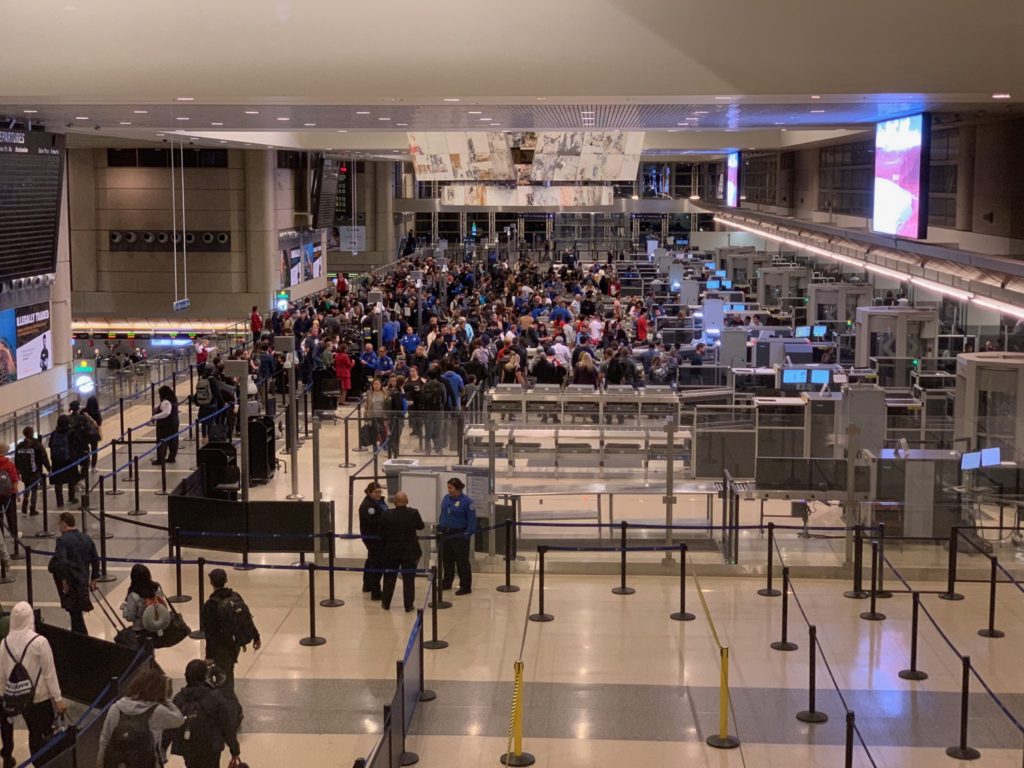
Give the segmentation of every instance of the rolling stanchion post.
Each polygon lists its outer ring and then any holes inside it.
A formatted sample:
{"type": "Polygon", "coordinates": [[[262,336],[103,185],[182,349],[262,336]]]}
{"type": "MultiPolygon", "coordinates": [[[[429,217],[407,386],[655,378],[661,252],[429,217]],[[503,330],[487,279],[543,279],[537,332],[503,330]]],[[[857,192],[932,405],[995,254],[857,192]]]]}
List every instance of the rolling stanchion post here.
{"type": "Polygon", "coordinates": [[[309,636],[300,639],[300,645],[310,647],[323,645],[327,642],[325,638],[316,635],[316,615],[315,576],[317,568],[316,563],[309,563],[307,567],[309,575],[309,623],[310,631],[309,636]]]}
{"type": "Polygon", "coordinates": [[[431,582],[430,587],[433,592],[433,599],[430,603],[432,620],[431,633],[431,640],[424,642],[423,647],[426,649],[435,650],[447,648],[449,645],[447,641],[438,639],[438,620],[437,611],[442,595],[440,586],[438,569],[436,565],[430,567],[430,578],[431,582]]]}
{"type": "Polygon", "coordinates": [[[205,557],[197,557],[198,589],[199,621],[198,629],[192,631],[189,636],[192,639],[199,640],[203,640],[207,637],[203,626],[202,615],[202,610],[205,603],[205,557]]]}
{"type": "Polygon", "coordinates": [[[817,646],[816,625],[809,625],[808,631],[809,639],[809,684],[808,709],[797,713],[796,720],[810,724],[820,724],[828,721],[828,714],[816,710],[816,668],[817,646]]]}
{"type": "Polygon", "coordinates": [[[119,398],[119,437],[123,439],[125,432],[124,403],[124,399],[123,396],[119,398]]]}
{"type": "Polygon", "coordinates": [[[436,589],[434,593],[434,599],[431,608],[440,609],[447,609],[452,607],[452,602],[443,599],[443,579],[441,578],[443,566],[444,538],[441,533],[436,533],[436,552],[437,570],[436,589]]]}
{"type": "Polygon", "coordinates": [[[980,757],[980,751],[967,745],[968,731],[969,701],[969,688],[971,668],[970,656],[963,656],[962,661],[962,683],[961,698],[960,731],[958,746],[950,747],[945,750],[947,756],[960,760],[974,760],[980,757]]]}
{"type": "Polygon", "coordinates": [[[156,386],[154,382],[150,382],[151,408],[151,410],[155,411],[156,405],[156,386]]]}
{"type": "Polygon", "coordinates": [[[26,600],[30,605],[34,603],[32,568],[32,550],[30,546],[26,545],[24,549],[26,576],[26,600]]]}
{"type": "Polygon", "coordinates": [[[872,621],[879,621],[883,620],[887,617],[876,610],[877,590],[877,579],[879,567],[879,554],[877,542],[872,542],[871,580],[870,601],[869,610],[860,614],[861,619],[872,621]]]}
{"type": "Polygon", "coordinates": [[[32,535],[35,538],[53,538],[56,534],[49,531],[48,524],[48,486],[51,482],[52,474],[48,475],[44,474],[41,479],[42,501],[42,509],[41,513],[42,517],[42,530],[32,535]]]}
{"type": "Polygon", "coordinates": [[[949,546],[949,553],[947,583],[947,591],[939,595],[940,599],[951,601],[956,601],[963,600],[964,596],[956,592],[955,588],[957,568],[957,555],[958,535],[959,529],[955,526],[951,528],[949,546]]]}
{"type": "Polygon", "coordinates": [[[140,494],[140,484],[139,459],[137,456],[132,459],[132,464],[134,471],[134,506],[132,510],[128,512],[128,515],[135,516],[141,516],[147,513],[141,509],[140,494]]]}
{"type": "Polygon", "coordinates": [[[677,621],[691,621],[695,619],[695,615],[686,611],[686,574],[687,544],[684,542],[679,544],[680,566],[680,574],[679,578],[680,590],[680,610],[669,615],[671,619],[677,621]]]}
{"type": "Polygon", "coordinates": [[[844,592],[844,597],[852,599],[864,599],[868,597],[868,592],[863,589],[862,573],[863,569],[863,527],[860,523],[854,526],[854,553],[853,576],[853,587],[851,590],[844,592]]]}
{"type": "Polygon", "coordinates": [[[191,601],[191,596],[183,594],[182,579],[182,563],[180,533],[180,528],[176,526],[172,531],[173,553],[173,559],[175,567],[175,585],[176,591],[174,595],[167,598],[169,603],[183,603],[191,601]]]}
{"type": "Polygon", "coordinates": [[[329,598],[320,601],[320,606],[326,608],[339,607],[344,605],[344,601],[340,599],[336,598],[335,572],[336,552],[336,540],[334,531],[331,531],[326,534],[329,538],[328,543],[328,571],[329,598]]]}
{"type": "Polygon", "coordinates": [[[912,594],[912,608],[910,648],[910,669],[898,671],[898,676],[902,679],[917,681],[921,681],[928,678],[928,674],[917,669],[918,636],[920,601],[920,595],[916,590],[912,594]]]}
{"type": "Polygon", "coordinates": [[[106,514],[105,507],[104,478],[102,475],[99,479],[99,542],[101,569],[100,568],[101,575],[97,581],[105,583],[109,582],[116,581],[116,577],[108,573],[107,552],[106,514]]]}
{"type": "MultiPolygon", "coordinates": [[[[3,527],[8,528],[8,532],[13,540],[13,549],[10,556],[12,560],[17,560],[21,559],[25,556],[19,549],[19,543],[20,539],[18,521],[18,512],[17,507],[18,499],[18,495],[13,495],[7,498],[7,504],[13,506],[9,520],[2,520],[3,527]],[[10,521],[11,525],[7,526],[10,521]]],[[[0,505],[0,515],[6,511],[4,507],[0,505]]],[[[83,510],[83,520],[85,516],[85,512],[83,510]]]]}
{"type": "Polygon", "coordinates": [[[782,614],[781,639],[770,644],[771,649],[779,651],[794,651],[798,649],[798,645],[788,640],[788,610],[790,587],[789,567],[783,567],[782,572],[783,577],[782,598],[782,614]]]}
{"type": "Polygon", "coordinates": [[[15,582],[15,578],[9,574],[8,567],[8,560],[4,559],[0,559],[0,584],[7,584],[15,582]]]}
{"type": "Polygon", "coordinates": [[[129,481],[133,480],[136,473],[135,470],[138,464],[134,461],[133,432],[132,428],[129,428],[127,432],[128,466],[128,473],[125,479],[129,481]]]}
{"type": "Polygon", "coordinates": [[[187,400],[187,407],[189,430],[189,441],[195,441],[196,437],[193,412],[193,398],[191,394],[187,400]]]}
{"type": "Polygon", "coordinates": [[[514,681],[512,711],[510,720],[509,737],[509,750],[502,754],[499,759],[502,764],[513,768],[520,768],[533,765],[536,761],[534,755],[523,751],[522,745],[523,727],[523,707],[524,703],[523,688],[523,673],[524,665],[522,661],[516,660],[514,664],[514,681]]]}
{"type": "Polygon", "coordinates": [[[424,639],[425,629],[425,615],[423,609],[417,609],[416,613],[418,622],[420,626],[420,630],[418,634],[417,652],[419,655],[419,679],[420,691],[419,702],[427,702],[435,700],[437,696],[436,692],[425,687],[424,639]]]}
{"type": "Polygon", "coordinates": [[[512,538],[513,520],[508,517],[505,521],[505,583],[497,587],[496,591],[506,593],[510,593],[519,591],[519,586],[511,584],[511,565],[514,555],[512,549],[512,538]]]}
{"type": "Polygon", "coordinates": [[[166,496],[167,492],[166,459],[160,463],[161,489],[155,492],[155,495],[162,496],[166,496]]]}
{"type": "Polygon", "coordinates": [[[345,416],[342,421],[343,425],[344,460],[344,462],[338,465],[341,468],[350,468],[356,465],[350,461],[350,447],[349,424],[349,417],[345,416]]]}
{"type": "Polygon", "coordinates": [[[310,431],[309,416],[309,405],[308,401],[309,393],[309,388],[303,388],[303,410],[304,432],[304,438],[309,439],[311,435],[310,431]]]}
{"type": "Polygon", "coordinates": [[[729,651],[728,645],[720,648],[720,690],[719,713],[719,724],[718,733],[710,736],[706,739],[706,743],[712,747],[722,749],[730,749],[738,747],[740,743],[738,738],[728,733],[729,715],[729,689],[728,685],[729,651]]]}
{"type": "Polygon", "coordinates": [[[111,490],[107,492],[107,495],[115,496],[124,494],[118,489],[117,485],[118,481],[117,473],[118,469],[117,462],[117,448],[118,438],[114,438],[110,443],[111,449],[111,481],[112,485],[111,490]]]}
{"type": "Polygon", "coordinates": [[[847,711],[845,719],[845,747],[844,764],[845,768],[853,768],[854,739],[855,729],[855,713],[852,711],[847,711]]]}
{"type": "Polygon", "coordinates": [[[1005,636],[1004,632],[995,628],[995,619],[997,588],[997,576],[998,562],[996,556],[990,555],[990,564],[991,570],[990,575],[988,617],[988,623],[987,627],[979,630],[978,635],[988,638],[994,639],[1001,638],[1005,636]]]}
{"type": "Polygon", "coordinates": [[[776,597],[783,593],[773,587],[774,549],[774,537],[775,525],[772,521],[768,523],[767,555],[766,586],[758,590],[757,594],[766,597],[776,597]]]}
{"type": "Polygon", "coordinates": [[[545,574],[545,556],[549,546],[543,545],[539,545],[537,548],[539,559],[539,579],[538,602],[538,612],[528,616],[528,620],[536,622],[549,622],[554,620],[554,616],[545,612],[544,598],[545,574]]]}
{"type": "Polygon", "coordinates": [[[627,564],[627,536],[628,522],[624,520],[620,524],[621,531],[620,538],[620,586],[611,590],[613,594],[622,595],[630,595],[634,594],[636,590],[627,586],[626,580],[627,564]]]}
{"type": "Polygon", "coordinates": [[[885,523],[879,523],[878,528],[878,569],[876,595],[877,599],[888,599],[894,597],[891,591],[884,589],[885,551],[885,523]]]}

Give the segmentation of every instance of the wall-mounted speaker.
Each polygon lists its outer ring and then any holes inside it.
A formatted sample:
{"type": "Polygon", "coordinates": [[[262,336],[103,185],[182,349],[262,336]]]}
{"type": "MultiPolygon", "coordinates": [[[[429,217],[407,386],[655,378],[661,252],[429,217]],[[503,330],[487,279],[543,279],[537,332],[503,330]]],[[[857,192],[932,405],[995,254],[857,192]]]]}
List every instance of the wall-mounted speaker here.
{"type": "MultiPolygon", "coordinates": [[[[114,251],[133,251],[172,252],[176,247],[181,247],[183,240],[181,231],[157,230],[115,230],[108,233],[109,250],[114,251]]],[[[231,236],[229,231],[205,230],[187,231],[184,238],[184,245],[188,250],[198,252],[226,252],[231,250],[231,236]]]]}
{"type": "Polygon", "coordinates": [[[185,243],[188,245],[192,245],[195,243],[196,237],[194,232],[187,232],[185,236],[185,243]]]}
{"type": "Polygon", "coordinates": [[[156,235],[152,232],[145,232],[142,237],[142,242],[148,245],[152,245],[156,240],[156,235]]]}
{"type": "Polygon", "coordinates": [[[202,232],[202,239],[203,243],[208,245],[213,243],[215,238],[214,233],[210,232],[202,232]]]}
{"type": "Polygon", "coordinates": [[[116,231],[112,231],[110,234],[110,240],[111,244],[120,244],[123,240],[123,236],[121,232],[116,231]]]}

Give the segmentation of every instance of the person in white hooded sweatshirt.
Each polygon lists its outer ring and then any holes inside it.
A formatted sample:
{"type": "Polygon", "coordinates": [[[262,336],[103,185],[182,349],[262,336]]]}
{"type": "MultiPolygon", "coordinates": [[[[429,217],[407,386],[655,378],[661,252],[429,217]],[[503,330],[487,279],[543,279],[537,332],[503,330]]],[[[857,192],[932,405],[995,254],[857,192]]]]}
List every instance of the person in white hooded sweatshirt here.
{"type": "MultiPolygon", "coordinates": [[[[33,754],[44,746],[52,731],[56,713],[65,711],[68,705],[63,701],[49,641],[35,632],[34,616],[31,604],[19,601],[13,608],[10,615],[10,630],[0,649],[0,684],[7,681],[15,664],[20,660],[32,680],[36,681],[33,703],[23,714],[29,733],[29,749],[33,754]]],[[[4,719],[4,753],[11,742],[8,737],[13,732],[13,725],[4,719]]],[[[3,754],[3,768],[11,768],[18,764],[11,754],[3,754]]]]}

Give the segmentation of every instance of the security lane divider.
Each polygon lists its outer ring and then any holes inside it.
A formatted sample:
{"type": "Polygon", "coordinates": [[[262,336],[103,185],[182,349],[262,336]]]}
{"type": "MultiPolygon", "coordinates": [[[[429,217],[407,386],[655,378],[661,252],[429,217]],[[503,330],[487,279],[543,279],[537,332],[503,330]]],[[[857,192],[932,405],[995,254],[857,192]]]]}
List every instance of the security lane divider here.
{"type": "Polygon", "coordinates": [[[527,603],[519,652],[513,668],[513,693],[506,750],[499,758],[501,764],[514,767],[529,766],[535,763],[535,756],[523,750],[524,666],[523,658],[530,622],[533,618],[531,611],[538,570],[538,561],[535,561],[527,603]]]}

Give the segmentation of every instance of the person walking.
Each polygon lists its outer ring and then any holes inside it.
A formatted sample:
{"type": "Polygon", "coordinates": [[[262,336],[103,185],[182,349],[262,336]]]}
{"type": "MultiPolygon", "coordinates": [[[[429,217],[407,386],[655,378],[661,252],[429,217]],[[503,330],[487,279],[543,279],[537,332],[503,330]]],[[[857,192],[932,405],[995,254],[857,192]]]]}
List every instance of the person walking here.
{"type": "MultiPolygon", "coordinates": [[[[180,427],[178,404],[176,394],[170,386],[162,385],[158,391],[160,401],[154,413],[152,420],[156,427],[157,451],[157,458],[150,463],[160,465],[166,463],[175,464],[179,446],[178,434],[180,427]]],[[[213,381],[210,385],[215,386],[213,381]]]]}
{"type": "Polygon", "coordinates": [[[40,440],[35,437],[34,427],[26,426],[23,430],[23,439],[18,444],[15,451],[15,465],[26,490],[22,498],[22,514],[38,515],[37,501],[40,484],[45,494],[45,478],[44,471],[49,473],[51,466],[45,448],[40,440]]]}
{"type": "Polygon", "coordinates": [[[83,483],[83,495],[87,496],[89,491],[89,479],[90,461],[88,457],[92,451],[92,446],[98,442],[100,436],[99,427],[93,419],[82,409],[79,401],[73,401],[69,406],[70,427],[69,434],[72,462],[78,462],[78,474],[83,483]]]}
{"type": "Polygon", "coordinates": [[[77,529],[75,516],[69,512],[62,512],[58,519],[60,535],[55,544],[55,552],[47,567],[54,579],[60,599],[61,607],[69,613],[72,632],[88,635],[83,614],[93,609],[89,591],[96,588],[96,583],[100,576],[100,562],[95,545],[91,538],[77,529]]]}
{"type": "Polygon", "coordinates": [[[143,619],[147,607],[157,601],[167,606],[166,598],[159,583],[155,582],[148,567],[141,563],[133,565],[130,574],[130,582],[125,601],[121,607],[121,612],[124,619],[131,623],[132,628],[138,632],[142,632],[145,628],[143,619]]]}
{"type": "Polygon", "coordinates": [[[94,395],[87,398],[84,409],[84,413],[90,417],[96,426],[95,432],[91,436],[90,447],[92,455],[91,458],[91,466],[94,470],[97,466],[99,445],[101,438],[101,431],[103,419],[98,403],[98,398],[94,395]]]}
{"type": "Polygon", "coordinates": [[[379,526],[382,545],[384,567],[388,570],[383,574],[382,608],[389,611],[398,575],[398,569],[402,571],[404,611],[410,612],[415,608],[415,570],[422,555],[422,551],[417,536],[417,532],[424,529],[424,523],[418,510],[408,506],[409,499],[405,491],[398,491],[394,498],[395,507],[382,513],[379,526]]]}
{"type": "Polygon", "coordinates": [[[364,564],[363,583],[363,593],[369,592],[372,600],[380,600],[382,576],[380,570],[383,566],[379,524],[382,515],[388,508],[383,496],[383,489],[375,480],[364,489],[365,496],[359,507],[359,528],[363,543],[367,551],[367,557],[364,564]]]}
{"type": "Polygon", "coordinates": [[[97,757],[97,765],[107,768],[148,765],[157,768],[164,765],[162,744],[164,731],[179,728],[186,720],[176,705],[169,701],[170,681],[157,665],[145,667],[138,671],[126,688],[123,696],[111,705],[100,733],[97,757]]]}
{"type": "Polygon", "coordinates": [[[34,754],[43,747],[52,734],[56,713],[65,713],[67,706],[63,699],[49,642],[35,631],[35,619],[32,607],[28,602],[17,602],[10,613],[9,631],[0,648],[0,681],[8,682],[16,665],[20,664],[34,685],[31,698],[4,696],[3,715],[0,719],[0,728],[3,732],[3,768],[13,768],[20,763],[13,756],[13,718],[18,715],[23,716],[29,734],[28,743],[30,753],[34,754]]]}
{"type": "Polygon", "coordinates": [[[387,437],[387,394],[383,388],[383,382],[381,378],[374,378],[370,388],[365,397],[365,414],[373,429],[374,437],[374,449],[380,446],[387,437]]]}
{"type": "Polygon", "coordinates": [[[460,595],[470,594],[472,590],[472,575],[470,555],[470,539],[477,529],[476,511],[472,499],[463,493],[464,482],[456,476],[447,481],[447,494],[441,502],[438,530],[442,538],[441,550],[442,570],[442,590],[451,589],[457,572],[459,579],[459,588],[455,594],[460,595]]]}
{"type": "Polygon", "coordinates": [[[232,757],[230,766],[237,766],[240,760],[240,748],[237,737],[237,724],[230,705],[221,692],[209,683],[210,664],[206,660],[196,659],[189,662],[185,670],[186,685],[174,697],[172,702],[184,716],[184,723],[174,732],[171,743],[171,753],[183,757],[186,768],[219,768],[221,754],[226,744],[232,757]]]}
{"type": "Polygon", "coordinates": [[[79,473],[79,468],[70,466],[73,462],[70,438],[70,417],[66,415],[60,415],[57,420],[54,431],[51,435],[49,441],[50,459],[52,471],[50,479],[54,486],[57,508],[64,507],[64,487],[67,486],[68,500],[71,504],[77,503],[76,490],[79,473]]]}
{"type": "Polygon", "coordinates": [[[201,626],[206,634],[206,658],[225,673],[225,682],[221,690],[238,708],[237,722],[242,722],[241,706],[234,691],[234,668],[237,663],[240,652],[244,652],[251,642],[254,652],[261,649],[261,638],[250,611],[242,597],[226,585],[228,575],[224,569],[216,568],[209,572],[209,581],[214,590],[201,609],[201,626]]]}
{"type": "Polygon", "coordinates": [[[401,436],[403,431],[405,418],[408,407],[404,388],[405,378],[400,375],[392,378],[389,384],[387,406],[388,422],[387,420],[388,438],[387,448],[389,459],[399,457],[401,436]]]}
{"type": "Polygon", "coordinates": [[[447,391],[440,378],[440,369],[436,366],[431,366],[428,372],[428,378],[420,393],[418,408],[422,414],[422,424],[424,428],[424,446],[427,454],[433,453],[442,454],[444,446],[444,412],[447,399],[447,391]]]}

